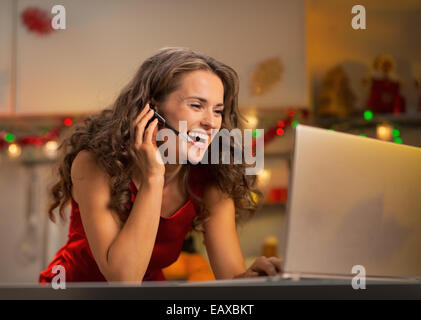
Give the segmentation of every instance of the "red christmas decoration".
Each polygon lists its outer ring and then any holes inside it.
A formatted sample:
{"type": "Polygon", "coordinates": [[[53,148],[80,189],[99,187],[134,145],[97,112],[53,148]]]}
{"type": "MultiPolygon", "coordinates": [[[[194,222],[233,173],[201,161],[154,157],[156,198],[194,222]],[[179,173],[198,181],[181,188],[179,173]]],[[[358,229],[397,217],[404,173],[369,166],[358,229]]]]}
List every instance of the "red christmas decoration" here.
{"type": "Polygon", "coordinates": [[[13,142],[10,142],[5,141],[6,131],[0,131],[0,152],[4,148],[9,146],[10,143],[14,143],[22,147],[30,146],[41,147],[47,142],[52,140],[56,141],[60,135],[61,131],[66,127],[68,127],[68,124],[73,120],[70,118],[66,118],[62,123],[62,124],[54,128],[42,135],[36,136],[29,136],[29,135],[17,137],[13,142]]]}
{"type": "Polygon", "coordinates": [[[72,119],[71,118],[67,118],[64,120],[64,124],[67,126],[71,126],[72,124],[72,119]]]}
{"type": "Polygon", "coordinates": [[[392,113],[396,114],[400,113],[405,112],[405,102],[404,98],[400,94],[400,87],[398,82],[392,81],[388,79],[372,79],[372,85],[370,95],[368,99],[367,104],[373,112],[380,113],[392,113]]]}
{"type": "Polygon", "coordinates": [[[55,30],[51,26],[52,17],[48,11],[44,10],[34,7],[29,7],[22,12],[21,16],[22,22],[30,32],[34,32],[38,35],[45,35],[50,33],[55,30]]]}
{"type": "Polygon", "coordinates": [[[286,118],[277,121],[276,125],[273,126],[266,130],[264,136],[253,139],[252,144],[253,155],[255,155],[256,149],[256,140],[259,139],[263,140],[264,145],[265,145],[275,138],[284,135],[287,128],[291,126],[294,115],[300,114],[304,119],[308,119],[309,115],[308,110],[302,109],[291,109],[287,111],[286,118]]]}
{"type": "Polygon", "coordinates": [[[275,187],[270,190],[270,191],[268,199],[268,203],[285,203],[287,202],[288,194],[288,189],[285,187],[275,187]]]}
{"type": "Polygon", "coordinates": [[[394,73],[395,67],[395,63],[392,57],[385,55],[379,55],[373,62],[374,71],[370,81],[371,83],[370,93],[367,102],[367,108],[376,113],[392,113],[397,114],[405,112],[405,100],[400,91],[400,82],[398,78],[394,73]]]}
{"type": "Polygon", "coordinates": [[[278,128],[276,132],[278,136],[280,136],[284,134],[284,129],[280,128],[278,128]]]}

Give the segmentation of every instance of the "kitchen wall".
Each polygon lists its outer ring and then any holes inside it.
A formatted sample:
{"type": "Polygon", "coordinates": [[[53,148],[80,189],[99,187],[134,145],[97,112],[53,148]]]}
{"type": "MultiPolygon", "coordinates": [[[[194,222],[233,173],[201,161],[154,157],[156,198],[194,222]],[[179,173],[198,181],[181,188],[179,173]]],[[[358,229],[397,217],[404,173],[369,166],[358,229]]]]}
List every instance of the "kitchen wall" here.
{"type": "MultiPolygon", "coordinates": [[[[44,36],[36,36],[25,28],[18,17],[16,24],[17,39],[16,52],[17,99],[15,109],[19,115],[37,114],[80,113],[101,109],[109,105],[143,61],[161,47],[172,46],[186,46],[204,52],[232,66],[238,73],[241,80],[239,101],[241,106],[271,106],[308,105],[305,42],[305,1],[287,1],[267,0],[262,2],[253,0],[231,1],[216,0],[203,2],[191,0],[162,0],[158,1],[138,0],[115,1],[109,0],[65,0],[60,2],[66,9],[66,28],[44,36]],[[259,62],[274,56],[280,57],[284,68],[281,81],[267,95],[255,96],[250,94],[249,79],[259,62]]],[[[17,0],[17,15],[25,9],[34,6],[50,11],[53,5],[58,4],[53,0],[17,0]]],[[[13,21],[9,18],[4,21],[2,47],[10,50],[9,41],[13,21]]],[[[2,0],[1,5],[2,16],[11,11],[11,0],[2,0]]],[[[8,110],[9,101],[2,99],[0,111],[8,110]]]]}
{"type": "Polygon", "coordinates": [[[12,31],[13,17],[11,14],[12,10],[12,1],[6,0],[8,1],[1,1],[0,4],[0,69],[0,114],[7,114],[11,112],[12,104],[14,104],[11,98],[12,74],[12,41],[13,35],[12,31]]]}

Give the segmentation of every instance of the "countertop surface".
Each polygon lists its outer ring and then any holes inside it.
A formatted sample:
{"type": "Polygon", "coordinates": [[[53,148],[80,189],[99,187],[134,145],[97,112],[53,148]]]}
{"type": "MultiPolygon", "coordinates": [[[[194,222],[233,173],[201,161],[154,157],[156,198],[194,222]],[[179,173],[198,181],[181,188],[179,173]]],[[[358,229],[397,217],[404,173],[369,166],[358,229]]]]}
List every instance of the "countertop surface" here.
{"type": "Polygon", "coordinates": [[[139,285],[135,284],[101,283],[67,283],[65,289],[55,289],[50,286],[41,286],[37,284],[0,284],[0,299],[102,299],[129,299],[152,300],[268,300],[301,299],[421,299],[421,280],[412,279],[387,281],[381,280],[366,280],[364,289],[353,289],[351,279],[311,279],[291,280],[267,277],[263,278],[235,280],[221,280],[209,282],[150,282],[139,285]]]}

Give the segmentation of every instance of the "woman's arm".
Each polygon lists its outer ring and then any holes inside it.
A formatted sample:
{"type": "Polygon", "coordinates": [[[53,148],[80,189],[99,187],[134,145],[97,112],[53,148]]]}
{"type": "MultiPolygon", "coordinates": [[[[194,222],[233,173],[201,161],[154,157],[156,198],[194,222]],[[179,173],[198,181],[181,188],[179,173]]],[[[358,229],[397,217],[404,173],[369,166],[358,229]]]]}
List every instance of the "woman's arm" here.
{"type": "Polygon", "coordinates": [[[238,239],[235,222],[235,207],[232,199],[223,195],[216,187],[209,187],[204,194],[204,201],[210,212],[210,217],[204,226],[204,239],[210,263],[216,279],[226,279],[255,277],[261,275],[274,275],[281,270],[281,263],[279,259],[275,257],[266,258],[262,256],[256,259],[254,263],[247,269],[246,269],[238,239]]]}
{"type": "Polygon", "coordinates": [[[81,151],[74,160],[72,167],[73,197],[78,204],[84,229],[93,255],[101,272],[108,281],[141,282],[149,263],[158,228],[162,200],[163,178],[148,179],[139,189],[128,219],[122,227],[116,218],[117,214],[106,207],[110,199],[110,192],[107,175],[97,165],[93,155],[86,151],[81,151]]]}
{"type": "Polygon", "coordinates": [[[73,163],[71,172],[74,196],[79,205],[82,222],[91,250],[100,270],[108,281],[141,282],[147,269],[152,253],[158,229],[161,210],[165,168],[156,146],[155,139],[157,131],[157,118],[146,127],[147,123],[153,115],[153,111],[148,106],[143,109],[135,120],[136,132],[136,140],[135,145],[137,157],[136,163],[142,174],[142,182],[140,186],[129,216],[122,228],[115,218],[116,214],[112,212],[107,208],[110,198],[109,180],[107,174],[100,169],[96,163],[94,156],[87,152],[80,152],[76,157],[73,163]]]}
{"type": "Polygon", "coordinates": [[[223,195],[216,187],[210,187],[205,190],[203,198],[205,204],[209,210],[210,218],[204,225],[204,239],[208,256],[210,261],[211,266],[216,279],[231,279],[240,274],[244,273],[246,269],[243,258],[237,235],[235,221],[235,207],[232,199],[223,195]]]}

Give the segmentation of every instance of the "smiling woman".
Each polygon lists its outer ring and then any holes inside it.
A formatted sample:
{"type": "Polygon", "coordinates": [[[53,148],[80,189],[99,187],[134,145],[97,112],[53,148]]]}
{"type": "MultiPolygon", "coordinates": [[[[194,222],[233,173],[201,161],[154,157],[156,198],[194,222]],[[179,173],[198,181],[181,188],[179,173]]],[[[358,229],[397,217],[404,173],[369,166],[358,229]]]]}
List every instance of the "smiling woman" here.
{"type": "Polygon", "coordinates": [[[172,141],[169,147],[169,153],[174,155],[173,159],[187,159],[191,162],[195,163],[199,162],[218,131],[222,127],[223,110],[224,88],[222,81],[217,75],[210,71],[206,70],[196,70],[183,74],[180,78],[180,84],[178,88],[167,96],[163,102],[157,104],[158,112],[163,115],[167,122],[174,125],[177,130],[182,132],[185,130],[188,135],[192,139],[189,143],[181,144],[177,141],[172,141]],[[181,120],[186,122],[186,128],[180,128],[181,120]]]}
{"type": "MultiPolygon", "coordinates": [[[[40,274],[39,282],[53,282],[55,266],[62,265],[66,273],[66,281],[111,281],[140,282],[146,280],[165,280],[162,269],[176,260],[180,252],[185,237],[192,227],[203,231],[206,246],[212,269],[217,279],[273,274],[280,270],[280,260],[260,258],[246,271],[236,232],[236,223],[254,213],[257,205],[254,199],[262,194],[255,188],[256,176],[245,175],[246,164],[196,164],[186,163],[164,164],[158,151],[160,143],[156,141],[159,126],[157,119],[150,122],[155,112],[148,107],[150,101],[168,123],[180,131],[179,122],[186,122],[186,132],[192,137],[203,137],[199,150],[206,150],[213,140],[212,132],[222,129],[230,129],[242,127],[237,104],[238,96],[238,76],[232,68],[206,55],[184,48],[163,48],[143,63],[131,82],[124,88],[112,107],[89,117],[60,146],[62,158],[59,169],[60,179],[51,190],[54,200],[49,210],[50,218],[54,220],[53,210],[59,207],[62,218],[65,205],[71,200],[72,210],[68,241],[59,251],[46,270],[40,274]]],[[[180,149],[177,136],[176,153],[185,153],[197,143],[192,142],[185,150],[180,149]]],[[[193,155],[199,160],[203,153],[193,155]]]]}

